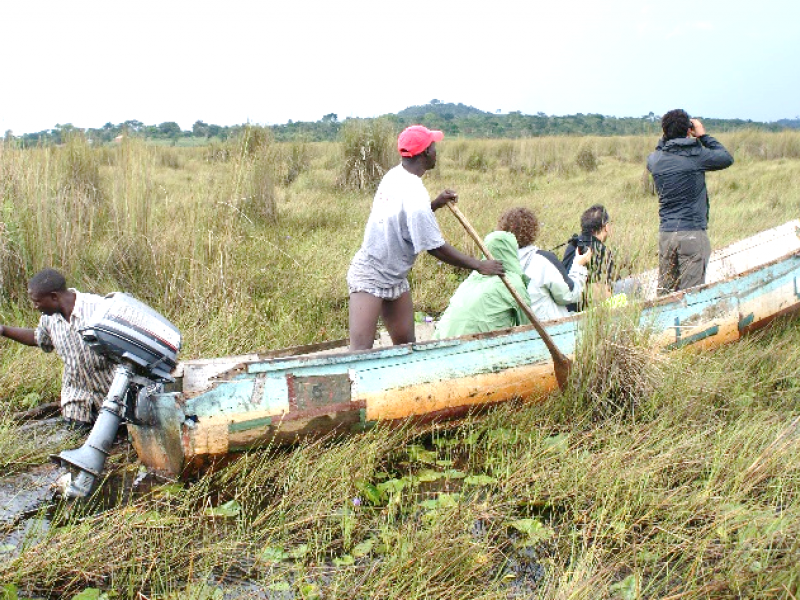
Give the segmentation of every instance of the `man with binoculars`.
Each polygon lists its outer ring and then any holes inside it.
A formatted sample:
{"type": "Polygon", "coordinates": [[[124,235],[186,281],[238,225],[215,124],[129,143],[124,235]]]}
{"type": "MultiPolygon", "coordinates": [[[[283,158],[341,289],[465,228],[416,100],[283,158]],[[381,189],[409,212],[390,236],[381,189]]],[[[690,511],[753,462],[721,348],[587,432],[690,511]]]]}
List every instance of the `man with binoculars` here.
{"type": "Polygon", "coordinates": [[[700,119],[691,119],[685,110],[676,109],[668,112],[662,118],[663,137],[647,159],[647,168],[652,175],[659,198],[659,266],[658,293],[661,295],[703,284],[712,248],[707,233],[709,213],[709,201],[704,172],[725,169],[733,163],[733,158],[720,142],[708,135],[700,119]]]}

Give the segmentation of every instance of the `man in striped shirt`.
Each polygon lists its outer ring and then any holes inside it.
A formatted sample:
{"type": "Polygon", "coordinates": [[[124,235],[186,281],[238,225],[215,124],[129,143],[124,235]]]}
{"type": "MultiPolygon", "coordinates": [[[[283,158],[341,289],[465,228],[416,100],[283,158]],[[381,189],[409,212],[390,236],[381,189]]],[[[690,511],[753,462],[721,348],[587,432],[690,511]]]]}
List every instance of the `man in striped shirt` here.
{"type": "Polygon", "coordinates": [[[67,423],[79,429],[89,429],[106,395],[114,375],[114,363],[93,351],[83,339],[79,331],[86,326],[87,320],[104,299],[100,296],[82,293],[67,287],[64,275],[53,269],[46,269],[36,274],[29,282],[28,294],[35,308],[43,314],[36,329],[11,327],[0,325],[0,335],[29,346],[37,346],[46,352],[56,351],[64,363],[61,396],[61,415],[67,423]]]}

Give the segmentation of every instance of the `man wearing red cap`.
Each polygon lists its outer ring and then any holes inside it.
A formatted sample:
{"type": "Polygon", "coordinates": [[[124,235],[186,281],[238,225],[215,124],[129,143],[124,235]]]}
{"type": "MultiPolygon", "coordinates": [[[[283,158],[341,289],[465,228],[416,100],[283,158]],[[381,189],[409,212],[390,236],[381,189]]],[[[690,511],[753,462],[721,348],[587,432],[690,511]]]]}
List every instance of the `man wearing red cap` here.
{"type": "Polygon", "coordinates": [[[433,212],[450,201],[457,202],[457,193],[446,188],[432,203],[421,178],[425,172],[436,167],[436,142],[443,140],[443,133],[415,125],[405,129],[398,138],[398,148],[402,162],[385,174],[376,192],[361,247],[351,262],[347,277],[350,296],[349,310],[350,350],[372,349],[380,316],[394,344],[403,344],[415,341],[413,306],[407,275],[419,253],[426,251],[441,261],[451,265],[477,271],[483,275],[499,275],[504,273],[502,262],[494,260],[479,260],[460,252],[445,242],[433,212]]]}

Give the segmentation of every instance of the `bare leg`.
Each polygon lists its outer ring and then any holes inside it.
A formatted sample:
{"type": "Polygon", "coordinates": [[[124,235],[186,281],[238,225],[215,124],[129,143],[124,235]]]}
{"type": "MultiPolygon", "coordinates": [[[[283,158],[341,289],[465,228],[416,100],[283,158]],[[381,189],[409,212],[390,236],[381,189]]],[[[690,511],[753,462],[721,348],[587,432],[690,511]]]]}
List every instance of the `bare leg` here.
{"type": "Polygon", "coordinates": [[[414,342],[415,338],[413,303],[410,291],[404,293],[394,301],[384,301],[381,314],[383,321],[392,340],[393,344],[397,345],[414,342]]]}
{"type": "Polygon", "coordinates": [[[365,350],[373,347],[377,324],[384,300],[365,292],[350,293],[349,308],[350,350],[365,350]]]}

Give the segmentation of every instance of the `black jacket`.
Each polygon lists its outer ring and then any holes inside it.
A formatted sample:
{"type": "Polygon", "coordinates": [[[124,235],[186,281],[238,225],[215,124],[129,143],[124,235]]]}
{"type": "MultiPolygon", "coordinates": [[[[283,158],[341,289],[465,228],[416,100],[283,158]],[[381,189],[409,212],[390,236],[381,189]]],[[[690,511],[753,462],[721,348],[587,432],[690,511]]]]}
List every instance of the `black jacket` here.
{"type": "Polygon", "coordinates": [[[733,162],[733,158],[717,140],[709,135],[698,137],[675,138],[665,142],[662,137],[653,153],[647,157],[647,167],[652,175],[660,199],[659,204],[660,232],[706,230],[708,225],[709,203],[705,180],[705,172],[719,170],[729,167],[733,162]]]}

